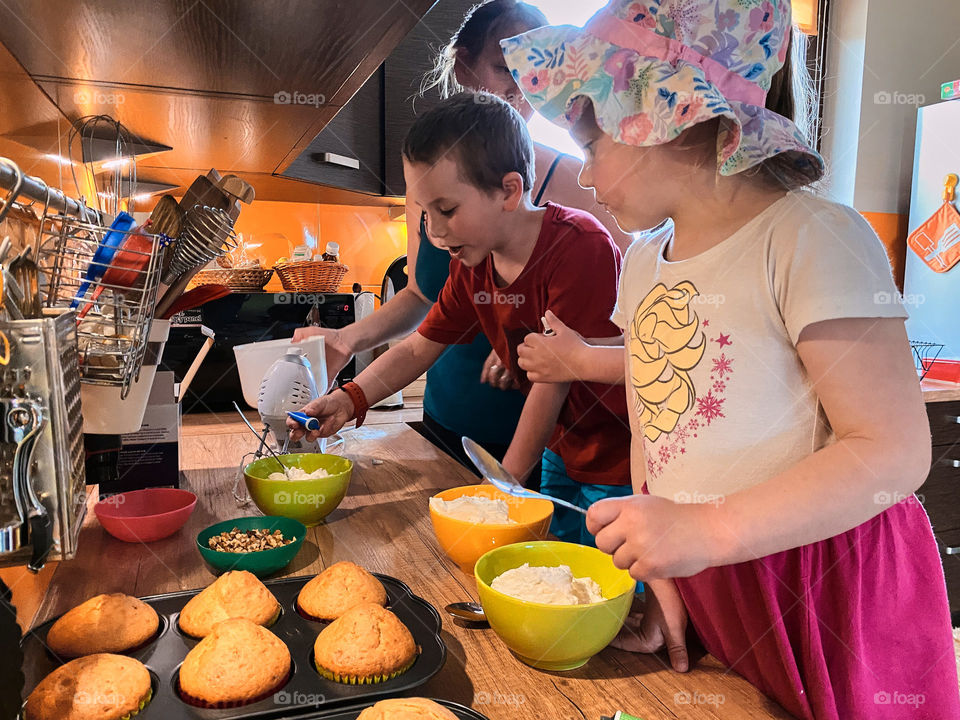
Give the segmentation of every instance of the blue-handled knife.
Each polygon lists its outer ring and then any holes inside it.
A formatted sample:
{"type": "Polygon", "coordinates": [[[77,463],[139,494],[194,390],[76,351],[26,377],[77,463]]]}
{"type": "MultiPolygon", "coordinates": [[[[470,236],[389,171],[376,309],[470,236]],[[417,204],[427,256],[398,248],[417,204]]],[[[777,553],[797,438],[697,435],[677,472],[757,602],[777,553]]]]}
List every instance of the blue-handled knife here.
{"type": "Polygon", "coordinates": [[[315,431],[320,429],[320,423],[317,418],[306,415],[305,413],[299,412],[288,411],[287,415],[304,427],[307,431],[315,431]]]}

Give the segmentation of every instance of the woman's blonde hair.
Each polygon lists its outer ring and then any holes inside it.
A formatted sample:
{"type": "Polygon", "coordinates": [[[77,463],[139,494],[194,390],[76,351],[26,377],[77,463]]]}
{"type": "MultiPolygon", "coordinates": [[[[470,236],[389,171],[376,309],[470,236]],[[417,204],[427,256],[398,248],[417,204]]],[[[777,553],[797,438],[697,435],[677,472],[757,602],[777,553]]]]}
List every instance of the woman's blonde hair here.
{"type": "Polygon", "coordinates": [[[549,24],[546,16],[535,6],[516,0],[487,0],[473,6],[466,14],[460,27],[447,44],[439,51],[432,69],[424,76],[420,89],[421,95],[436,87],[442,97],[446,98],[464,90],[456,78],[456,65],[458,61],[468,63],[478,57],[491,39],[498,40],[549,24]]]}

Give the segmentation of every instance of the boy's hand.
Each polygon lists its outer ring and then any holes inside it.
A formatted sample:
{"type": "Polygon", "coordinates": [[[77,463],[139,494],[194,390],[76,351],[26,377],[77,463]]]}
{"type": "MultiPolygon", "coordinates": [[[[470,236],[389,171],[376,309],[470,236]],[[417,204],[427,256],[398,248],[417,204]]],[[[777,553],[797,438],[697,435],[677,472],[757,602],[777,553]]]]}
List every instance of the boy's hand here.
{"type": "Polygon", "coordinates": [[[523,344],[518,347],[519,365],[526,373],[530,382],[549,383],[572,382],[582,378],[577,365],[579,354],[587,345],[581,335],[561,322],[549,309],[545,315],[553,334],[530,333],[525,338],[523,344]]]}
{"type": "Polygon", "coordinates": [[[666,646],[673,669],[679,672],[685,672],[690,668],[685,636],[688,616],[680,594],[672,580],[661,580],[647,583],[645,595],[646,604],[642,612],[631,611],[621,631],[610,644],[614,647],[631,652],[654,653],[666,646]]]}
{"type": "Polygon", "coordinates": [[[354,411],[354,405],[348,394],[340,389],[330,394],[322,396],[312,401],[302,408],[301,412],[320,420],[321,425],[319,430],[306,432],[302,426],[291,418],[286,419],[292,441],[296,441],[305,436],[308,441],[314,441],[319,438],[331,436],[353,417],[354,411]]]}
{"type": "Polygon", "coordinates": [[[711,566],[712,537],[721,537],[712,527],[717,523],[717,509],[708,504],[679,504],[665,498],[649,495],[633,495],[628,497],[603,499],[593,504],[588,510],[587,528],[595,536],[597,548],[613,556],[614,565],[621,569],[628,569],[632,577],[640,581],[691,576],[711,566]]]}
{"type": "Polygon", "coordinates": [[[485,362],[482,369],[480,381],[502,390],[514,389],[519,387],[515,377],[509,368],[505,367],[501,362],[495,350],[492,350],[485,362]]]}

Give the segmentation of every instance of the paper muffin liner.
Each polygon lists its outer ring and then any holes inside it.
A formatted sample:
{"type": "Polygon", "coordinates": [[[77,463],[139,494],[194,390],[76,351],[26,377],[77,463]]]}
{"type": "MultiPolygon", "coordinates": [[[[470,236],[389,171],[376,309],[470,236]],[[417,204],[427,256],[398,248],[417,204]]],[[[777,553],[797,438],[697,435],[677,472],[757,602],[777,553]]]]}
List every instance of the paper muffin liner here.
{"type": "Polygon", "coordinates": [[[119,720],[129,720],[143,711],[145,707],[152,701],[153,691],[152,686],[145,696],[140,700],[138,709],[121,717],[119,720]]]}
{"type": "Polygon", "coordinates": [[[291,669],[282,681],[267,691],[247,699],[234,701],[209,702],[196,697],[184,691],[178,680],[176,689],[179,697],[186,703],[192,706],[205,709],[230,709],[244,706],[261,701],[270,697],[287,684],[292,676],[293,672],[291,665],[291,669]]]}
{"type": "Polygon", "coordinates": [[[381,683],[395,678],[401,675],[411,668],[419,654],[419,647],[417,652],[409,662],[399,669],[393,672],[388,674],[369,676],[362,676],[337,673],[322,667],[314,658],[314,665],[318,673],[324,678],[341,684],[358,685],[364,685],[381,683]]]}

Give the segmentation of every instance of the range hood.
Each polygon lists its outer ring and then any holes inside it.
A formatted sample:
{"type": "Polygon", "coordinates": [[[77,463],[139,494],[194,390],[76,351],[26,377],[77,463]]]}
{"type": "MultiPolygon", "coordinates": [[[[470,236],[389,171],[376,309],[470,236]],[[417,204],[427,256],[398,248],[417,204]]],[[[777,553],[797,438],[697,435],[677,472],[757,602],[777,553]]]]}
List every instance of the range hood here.
{"type": "MultiPolygon", "coordinates": [[[[241,0],[155,0],[149,3],[132,3],[127,0],[78,0],[38,3],[31,0],[7,0],[0,4],[0,42],[68,121],[95,114],[110,115],[143,140],[172,146],[172,150],[139,160],[138,173],[182,189],[212,167],[241,176],[255,187],[258,199],[390,204],[394,201],[301,182],[281,176],[437,0],[273,0],[264,3],[241,0]]],[[[3,127],[8,140],[39,132],[37,127],[3,127]]],[[[0,71],[0,94],[6,89],[0,71]]]]}

